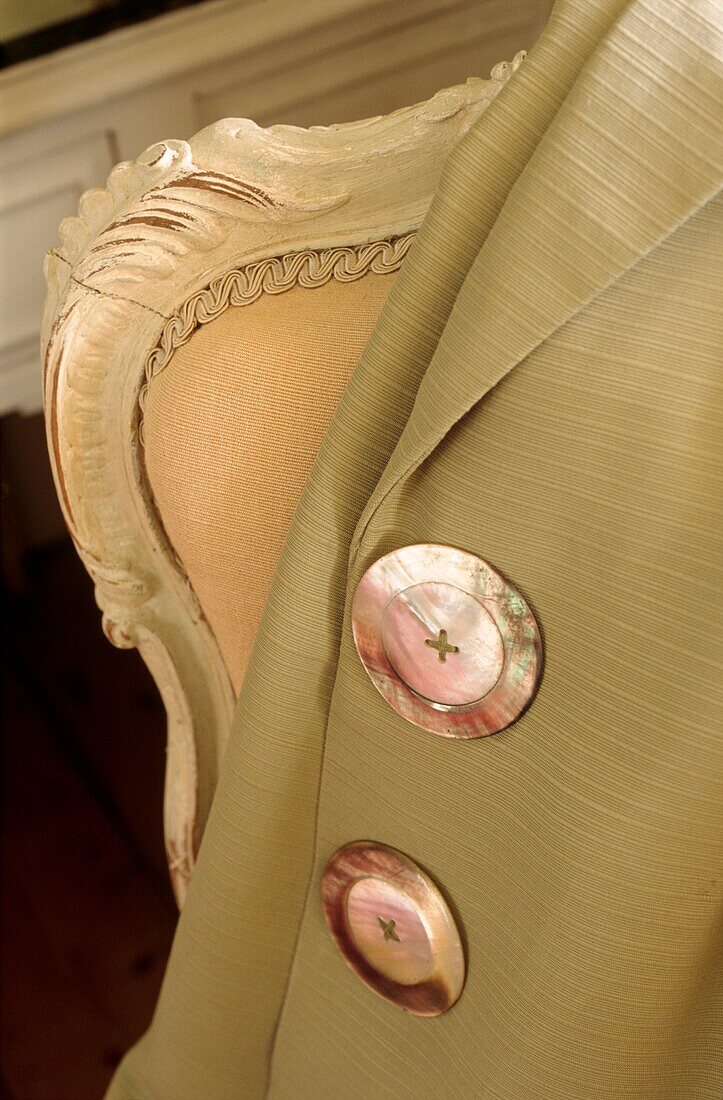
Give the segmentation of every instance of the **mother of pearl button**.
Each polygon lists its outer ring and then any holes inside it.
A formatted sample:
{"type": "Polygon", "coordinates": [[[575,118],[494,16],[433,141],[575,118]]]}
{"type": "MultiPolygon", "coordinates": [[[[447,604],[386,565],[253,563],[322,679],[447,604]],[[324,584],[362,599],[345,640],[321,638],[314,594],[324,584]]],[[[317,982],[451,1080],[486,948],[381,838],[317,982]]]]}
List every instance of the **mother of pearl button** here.
{"type": "Polygon", "coordinates": [[[378,691],[399,714],[414,725],[446,737],[475,738],[499,732],[516,720],[533,700],[542,670],[542,643],[535,617],[523,597],[499,572],[477,555],[455,547],[437,544],[404,546],[381,557],[362,575],[352,602],[352,629],[357,650],[367,672],[378,691]]]}
{"type": "Polygon", "coordinates": [[[458,929],[445,901],[435,884],[411,859],[394,849],[376,842],[356,841],[341,848],[329,860],[322,879],[322,903],[329,928],[347,963],[367,986],[414,1015],[433,1016],[447,1011],[461,995],[464,979],[464,957],[458,929]]]}

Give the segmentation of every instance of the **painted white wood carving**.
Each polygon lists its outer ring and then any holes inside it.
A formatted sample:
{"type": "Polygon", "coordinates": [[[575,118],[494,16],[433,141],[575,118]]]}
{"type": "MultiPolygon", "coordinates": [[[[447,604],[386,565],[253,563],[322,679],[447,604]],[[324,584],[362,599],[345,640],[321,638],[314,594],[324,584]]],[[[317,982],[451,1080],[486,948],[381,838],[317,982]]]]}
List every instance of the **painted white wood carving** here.
{"type": "Polygon", "coordinates": [[[199,324],[209,323],[225,309],[250,303],[261,294],[339,277],[359,277],[367,271],[398,268],[427,209],[447,152],[497,94],[525,54],[519,53],[512,63],[496,65],[489,80],[476,79],[441,92],[425,103],[352,124],[306,129],[280,125],[263,130],[247,119],[223,119],[188,141],[164,141],[112,170],[106,188],[89,190],[81,197],[77,215],[60,223],[60,243],[46,258],[47,299],[42,335],[45,369],[44,394],[49,448],[59,497],[77,549],[93,580],[106,634],[116,646],[139,648],[161,692],[168,716],[168,754],[164,819],[169,864],[176,896],[181,904],[214,790],[235,701],[229,678],[210,628],[162,526],[145,474],[142,435],[143,398],[150,380],[199,324]]]}

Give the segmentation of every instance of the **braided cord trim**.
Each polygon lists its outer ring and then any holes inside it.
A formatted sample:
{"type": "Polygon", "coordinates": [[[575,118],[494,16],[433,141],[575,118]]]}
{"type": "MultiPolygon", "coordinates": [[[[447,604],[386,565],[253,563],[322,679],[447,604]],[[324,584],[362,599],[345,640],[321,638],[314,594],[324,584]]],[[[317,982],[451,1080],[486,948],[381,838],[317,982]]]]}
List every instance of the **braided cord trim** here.
{"type": "Polygon", "coordinates": [[[318,250],[308,249],[262,260],[228,272],[188,298],[163,328],[158,342],[146,358],[144,376],[138,399],[142,420],[149,384],[168,364],[177,349],[188,342],[198,327],[215,319],[232,306],[252,305],[263,294],[280,294],[294,287],[317,288],[333,279],[350,283],[369,273],[386,274],[399,270],[415,236],[413,232],[397,238],[356,246],[347,246],[318,250]]]}

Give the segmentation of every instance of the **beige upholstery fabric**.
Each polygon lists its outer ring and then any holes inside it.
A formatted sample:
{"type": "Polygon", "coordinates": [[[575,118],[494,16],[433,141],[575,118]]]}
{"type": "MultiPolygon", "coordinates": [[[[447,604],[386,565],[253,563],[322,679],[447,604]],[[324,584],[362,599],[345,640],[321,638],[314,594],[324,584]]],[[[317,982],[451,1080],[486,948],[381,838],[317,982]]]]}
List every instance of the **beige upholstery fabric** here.
{"type": "Polygon", "coordinates": [[[395,276],[370,274],[346,284],[335,280],[315,289],[295,288],[278,296],[265,295],[250,306],[231,308],[217,319],[198,329],[151,384],[145,417],[147,472],[161,518],[214,632],[236,691],[240,688],[273,572],[295,507],[329,421],[395,276]]]}

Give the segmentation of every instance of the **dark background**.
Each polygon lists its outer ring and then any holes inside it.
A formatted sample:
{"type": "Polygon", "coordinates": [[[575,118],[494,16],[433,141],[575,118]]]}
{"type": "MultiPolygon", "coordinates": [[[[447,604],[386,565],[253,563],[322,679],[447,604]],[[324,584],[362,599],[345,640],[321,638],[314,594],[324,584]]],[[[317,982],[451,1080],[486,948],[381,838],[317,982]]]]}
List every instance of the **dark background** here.
{"type": "Polygon", "coordinates": [[[203,2],[203,0],[94,0],[93,10],[71,19],[59,16],[58,20],[38,28],[29,27],[27,33],[6,37],[0,24],[0,68],[14,63],[31,59],[75,43],[81,42],[116,29],[149,19],[164,13],[203,2]]]}
{"type": "Polygon", "coordinates": [[[0,1097],[11,1100],[94,1100],[101,1097],[118,1059],[150,1022],[176,919],[162,840],[163,775],[165,763],[165,714],[157,690],[137,652],[115,650],[103,637],[91,582],[64,531],[47,461],[41,463],[43,418],[11,416],[0,420],[2,463],[2,689],[2,849],[0,1097]],[[24,489],[30,475],[34,483],[31,512],[24,489]]]}

